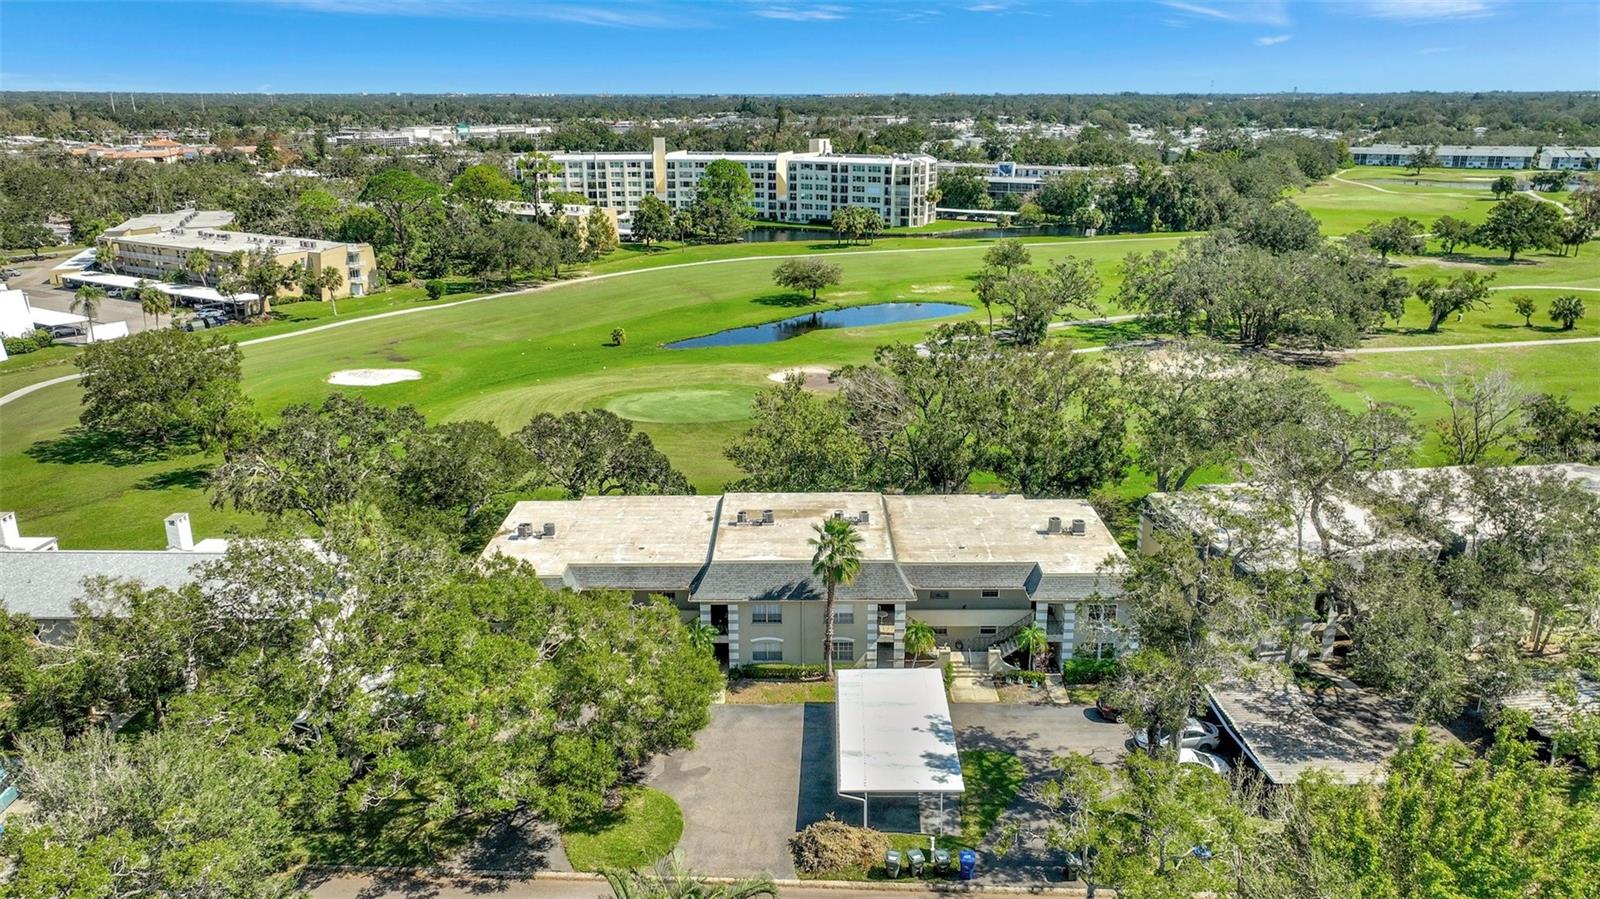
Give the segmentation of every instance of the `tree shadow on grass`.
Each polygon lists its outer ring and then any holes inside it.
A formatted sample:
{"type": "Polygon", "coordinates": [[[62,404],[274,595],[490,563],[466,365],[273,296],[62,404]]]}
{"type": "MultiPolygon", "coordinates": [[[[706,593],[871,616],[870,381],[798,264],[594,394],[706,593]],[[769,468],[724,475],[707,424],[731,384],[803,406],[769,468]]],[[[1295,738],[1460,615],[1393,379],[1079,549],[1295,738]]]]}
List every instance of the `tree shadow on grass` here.
{"type": "Polygon", "coordinates": [[[800,293],[775,293],[756,297],[751,300],[755,304],[788,308],[822,307],[822,299],[813,301],[808,294],[800,293]]]}
{"type": "Polygon", "coordinates": [[[71,427],[55,439],[36,442],[25,451],[26,455],[35,461],[46,464],[104,464],[118,467],[166,460],[170,456],[170,448],[131,439],[123,435],[88,430],[81,427],[71,427]]]}
{"type": "Polygon", "coordinates": [[[136,483],[135,488],[139,490],[201,489],[212,471],[212,466],[201,464],[174,469],[149,476],[136,483]]]}
{"type": "Polygon", "coordinates": [[[1119,322],[1070,322],[1067,328],[1057,329],[1055,333],[1074,339],[1096,344],[1112,344],[1126,342],[1148,340],[1162,335],[1160,331],[1142,320],[1132,320],[1119,322]]]}

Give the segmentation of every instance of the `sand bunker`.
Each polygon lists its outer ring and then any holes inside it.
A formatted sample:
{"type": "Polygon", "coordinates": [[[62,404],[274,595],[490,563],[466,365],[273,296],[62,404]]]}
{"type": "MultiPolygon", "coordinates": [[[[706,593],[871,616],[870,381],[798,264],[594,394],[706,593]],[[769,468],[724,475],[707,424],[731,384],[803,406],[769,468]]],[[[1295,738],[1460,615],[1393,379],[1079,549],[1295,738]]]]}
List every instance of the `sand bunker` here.
{"type": "Polygon", "coordinates": [[[935,285],[911,285],[910,292],[914,294],[927,294],[948,292],[955,289],[955,285],[945,284],[939,284],[935,285]]]}
{"type": "Polygon", "coordinates": [[[342,386],[377,386],[407,381],[419,380],[421,376],[420,372],[410,369],[395,368],[391,369],[350,369],[333,372],[327,379],[327,383],[342,386]]]}
{"type": "Polygon", "coordinates": [[[773,372],[767,376],[769,380],[780,383],[784,382],[792,375],[800,375],[803,379],[803,388],[813,392],[827,392],[837,390],[839,386],[830,382],[831,369],[824,366],[811,365],[785,369],[773,372]]]}

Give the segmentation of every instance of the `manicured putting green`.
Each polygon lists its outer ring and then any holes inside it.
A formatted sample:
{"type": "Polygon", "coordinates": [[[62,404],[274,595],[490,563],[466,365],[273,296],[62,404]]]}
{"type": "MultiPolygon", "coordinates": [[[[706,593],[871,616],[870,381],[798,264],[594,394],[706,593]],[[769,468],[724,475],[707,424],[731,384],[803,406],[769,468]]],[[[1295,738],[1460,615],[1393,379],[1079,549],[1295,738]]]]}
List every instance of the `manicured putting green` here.
{"type": "Polygon", "coordinates": [[[607,402],[604,407],[624,418],[636,421],[664,423],[687,423],[740,420],[748,417],[756,392],[755,388],[737,387],[713,388],[680,388],[646,391],[621,395],[607,402]]]}

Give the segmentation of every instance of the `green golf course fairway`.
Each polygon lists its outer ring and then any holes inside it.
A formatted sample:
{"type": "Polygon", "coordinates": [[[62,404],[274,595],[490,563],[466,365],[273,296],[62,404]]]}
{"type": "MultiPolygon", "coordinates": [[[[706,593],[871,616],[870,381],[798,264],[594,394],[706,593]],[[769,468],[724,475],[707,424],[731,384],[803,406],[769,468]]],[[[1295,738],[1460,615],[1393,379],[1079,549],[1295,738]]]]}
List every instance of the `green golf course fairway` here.
{"type": "Polygon", "coordinates": [[[625,394],[607,401],[604,407],[622,417],[637,422],[672,423],[684,423],[736,421],[747,418],[757,390],[751,388],[676,388],[625,394]]]}
{"type": "MultiPolygon", "coordinates": [[[[245,347],[245,388],[264,415],[341,390],[387,404],[412,403],[433,421],[481,419],[513,431],[539,412],[605,407],[637,423],[702,492],[716,491],[738,473],[721,453],[728,441],[745,429],[750,401],[778,369],[866,362],[880,344],[919,340],[939,322],[986,319],[971,290],[987,241],[901,238],[869,248],[838,249],[832,242],[700,247],[648,253],[630,247],[590,266],[596,279],[571,281],[467,304],[398,304],[415,312],[367,319],[341,318],[336,326],[245,347]],[[969,315],[932,321],[818,331],[774,344],[665,350],[667,342],[828,307],[931,299],[972,305],[969,315]],[[843,281],[813,304],[771,284],[772,256],[823,253],[842,268],[843,281]],[[332,387],[324,381],[336,369],[415,368],[422,379],[377,387],[332,387]],[[625,329],[624,345],[611,345],[611,330],[625,329]]],[[[169,458],[112,458],[74,431],[81,391],[75,383],[50,386],[0,407],[0,508],[18,511],[24,533],[58,535],[65,547],[161,547],[164,515],[188,510],[201,536],[260,526],[254,518],[209,507],[202,480],[217,458],[193,453],[169,458]]],[[[1445,364],[1507,367],[1527,390],[1570,391],[1575,402],[1600,403],[1600,344],[1366,356],[1316,372],[1344,402],[1371,396],[1412,406],[1425,427],[1438,415],[1437,398],[1423,382],[1445,364]]],[[[1573,332],[1561,332],[1539,316],[1528,329],[1510,309],[1510,297],[1526,291],[1544,308],[1561,286],[1600,286],[1600,254],[1591,247],[1579,258],[1537,253],[1511,266],[1480,249],[1444,264],[1425,258],[1395,260],[1409,276],[1447,275],[1462,264],[1499,272],[1496,285],[1529,285],[1531,290],[1496,292],[1489,309],[1475,311],[1429,335],[1416,301],[1401,323],[1374,337],[1370,346],[1493,342],[1600,335],[1600,294],[1584,294],[1593,311],[1573,332]]],[[[1105,282],[1101,312],[1109,315],[1126,253],[1172,247],[1184,234],[1029,241],[1036,265],[1069,256],[1092,259],[1105,282]]],[[[1366,204],[1410,197],[1333,181],[1294,196],[1337,234],[1378,217],[1424,214],[1406,207],[1371,212],[1366,204]]],[[[0,365],[0,386],[8,389],[74,371],[63,359],[43,367],[21,358],[0,365]]],[[[1064,328],[1057,336],[1082,347],[1137,333],[1136,324],[1064,328]]],[[[1481,216],[1477,197],[1442,189],[1422,198],[1449,214],[1481,216]]],[[[241,341],[297,327],[280,322],[236,331],[241,341]]],[[[328,324],[324,315],[305,315],[298,328],[328,324]]]]}

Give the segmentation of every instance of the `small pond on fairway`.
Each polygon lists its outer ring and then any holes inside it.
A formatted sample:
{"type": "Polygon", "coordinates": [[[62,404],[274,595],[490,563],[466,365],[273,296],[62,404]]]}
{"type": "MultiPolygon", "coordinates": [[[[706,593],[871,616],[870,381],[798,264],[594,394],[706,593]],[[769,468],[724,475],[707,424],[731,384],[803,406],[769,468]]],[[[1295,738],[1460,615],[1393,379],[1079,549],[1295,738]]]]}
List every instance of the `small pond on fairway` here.
{"type": "Polygon", "coordinates": [[[893,302],[822,310],[763,324],[736,328],[664,344],[667,349],[684,349],[771,343],[789,339],[822,329],[897,323],[953,316],[972,311],[972,307],[963,304],[928,302],[893,302]]]}

